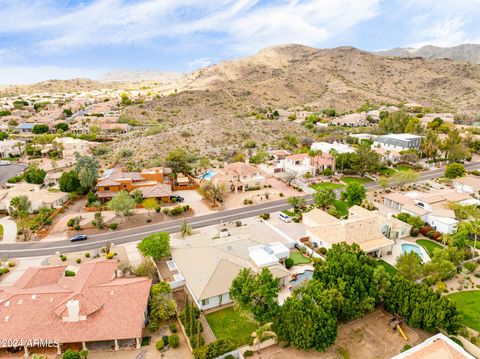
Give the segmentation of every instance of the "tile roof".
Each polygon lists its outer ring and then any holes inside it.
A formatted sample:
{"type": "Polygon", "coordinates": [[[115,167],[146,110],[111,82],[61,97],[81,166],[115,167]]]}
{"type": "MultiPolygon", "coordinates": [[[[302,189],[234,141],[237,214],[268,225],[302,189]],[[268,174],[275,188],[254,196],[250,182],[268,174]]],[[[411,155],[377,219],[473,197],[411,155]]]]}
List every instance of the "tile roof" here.
{"type": "Polygon", "coordinates": [[[141,338],[151,283],[150,278],[115,278],[115,272],[118,266],[117,262],[106,260],[98,260],[79,265],[77,274],[71,278],[63,275],[66,266],[31,268],[12,286],[0,286],[0,337],[4,339],[43,339],[58,340],[62,343],[70,343],[86,341],[99,341],[119,339],[141,338]],[[64,321],[68,314],[67,303],[76,303],[71,301],[78,301],[80,321],[64,321]]]}
{"type": "Polygon", "coordinates": [[[135,189],[141,191],[144,198],[152,198],[169,197],[173,195],[173,193],[170,186],[165,184],[156,184],[158,185],[139,187],[135,189]]]}

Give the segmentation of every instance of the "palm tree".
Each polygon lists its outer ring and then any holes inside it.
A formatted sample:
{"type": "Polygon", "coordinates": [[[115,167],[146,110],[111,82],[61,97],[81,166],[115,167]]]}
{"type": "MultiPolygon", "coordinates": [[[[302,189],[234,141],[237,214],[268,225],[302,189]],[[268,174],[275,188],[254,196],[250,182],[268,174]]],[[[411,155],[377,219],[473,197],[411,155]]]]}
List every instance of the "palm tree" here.
{"type": "Polygon", "coordinates": [[[472,256],[475,257],[476,249],[477,239],[480,234],[480,213],[479,209],[474,206],[473,206],[466,208],[467,220],[468,221],[464,222],[466,227],[469,231],[471,233],[474,235],[474,244],[472,250],[472,256]]]}
{"type": "Polygon", "coordinates": [[[276,333],[271,330],[272,323],[266,323],[251,334],[252,337],[254,338],[253,343],[253,347],[257,346],[257,352],[260,353],[260,343],[268,339],[273,338],[277,338],[277,337],[276,333]]]}

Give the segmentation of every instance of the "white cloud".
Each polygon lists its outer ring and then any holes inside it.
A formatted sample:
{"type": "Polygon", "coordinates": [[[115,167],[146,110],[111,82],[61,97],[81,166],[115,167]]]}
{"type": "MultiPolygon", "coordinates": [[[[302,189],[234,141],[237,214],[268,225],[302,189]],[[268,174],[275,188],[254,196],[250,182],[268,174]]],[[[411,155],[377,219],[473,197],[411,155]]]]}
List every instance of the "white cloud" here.
{"type": "Polygon", "coordinates": [[[62,79],[85,78],[96,79],[108,72],[105,70],[81,68],[46,66],[30,67],[20,66],[11,66],[7,67],[0,67],[0,85],[17,84],[28,84],[46,80],[49,79],[62,79]]]}
{"type": "Polygon", "coordinates": [[[194,70],[199,68],[206,67],[214,63],[218,62],[218,58],[214,57],[201,57],[203,58],[198,58],[192,61],[187,64],[189,69],[190,70],[194,70]]]}
{"type": "Polygon", "coordinates": [[[337,34],[347,31],[360,22],[370,19],[378,14],[379,0],[281,0],[266,4],[259,0],[205,0],[200,2],[196,0],[98,0],[71,8],[61,7],[57,1],[49,0],[33,0],[29,6],[14,0],[0,0],[0,17],[2,21],[0,28],[0,34],[31,34],[39,39],[38,47],[41,52],[55,52],[84,47],[105,46],[120,46],[126,44],[150,43],[158,39],[174,39],[182,35],[213,34],[212,38],[219,38],[241,53],[249,52],[271,44],[294,42],[310,45],[318,45],[337,34]]]}

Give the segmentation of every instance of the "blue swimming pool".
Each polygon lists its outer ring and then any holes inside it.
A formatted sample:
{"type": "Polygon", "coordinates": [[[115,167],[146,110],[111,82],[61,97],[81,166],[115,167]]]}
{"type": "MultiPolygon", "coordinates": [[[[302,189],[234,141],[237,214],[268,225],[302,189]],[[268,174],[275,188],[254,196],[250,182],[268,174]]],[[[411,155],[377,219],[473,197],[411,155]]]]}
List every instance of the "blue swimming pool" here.
{"type": "Polygon", "coordinates": [[[423,260],[423,254],[421,250],[417,245],[413,244],[404,243],[402,244],[401,245],[402,253],[408,253],[413,251],[414,252],[423,260]]]}
{"type": "Polygon", "coordinates": [[[299,273],[296,278],[290,281],[290,291],[292,291],[297,287],[298,287],[312,279],[313,275],[313,271],[311,270],[306,270],[302,273],[299,273]]]}
{"type": "Polygon", "coordinates": [[[215,175],[215,171],[211,170],[209,170],[207,171],[200,176],[200,179],[210,180],[212,176],[213,177],[215,175]]]}

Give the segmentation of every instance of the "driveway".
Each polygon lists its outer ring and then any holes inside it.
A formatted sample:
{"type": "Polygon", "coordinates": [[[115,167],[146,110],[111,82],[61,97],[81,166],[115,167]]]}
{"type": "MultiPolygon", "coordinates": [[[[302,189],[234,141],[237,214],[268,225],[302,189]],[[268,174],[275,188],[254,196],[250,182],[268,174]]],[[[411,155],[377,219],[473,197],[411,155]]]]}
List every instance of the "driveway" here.
{"type": "Polygon", "coordinates": [[[3,238],[1,243],[14,243],[16,242],[17,232],[17,225],[15,221],[14,221],[9,217],[4,217],[0,219],[0,225],[2,225],[3,229],[3,238]]]}
{"type": "Polygon", "coordinates": [[[11,164],[4,166],[0,166],[0,186],[2,186],[7,183],[7,180],[17,175],[23,171],[28,166],[24,164],[11,164]]]}

